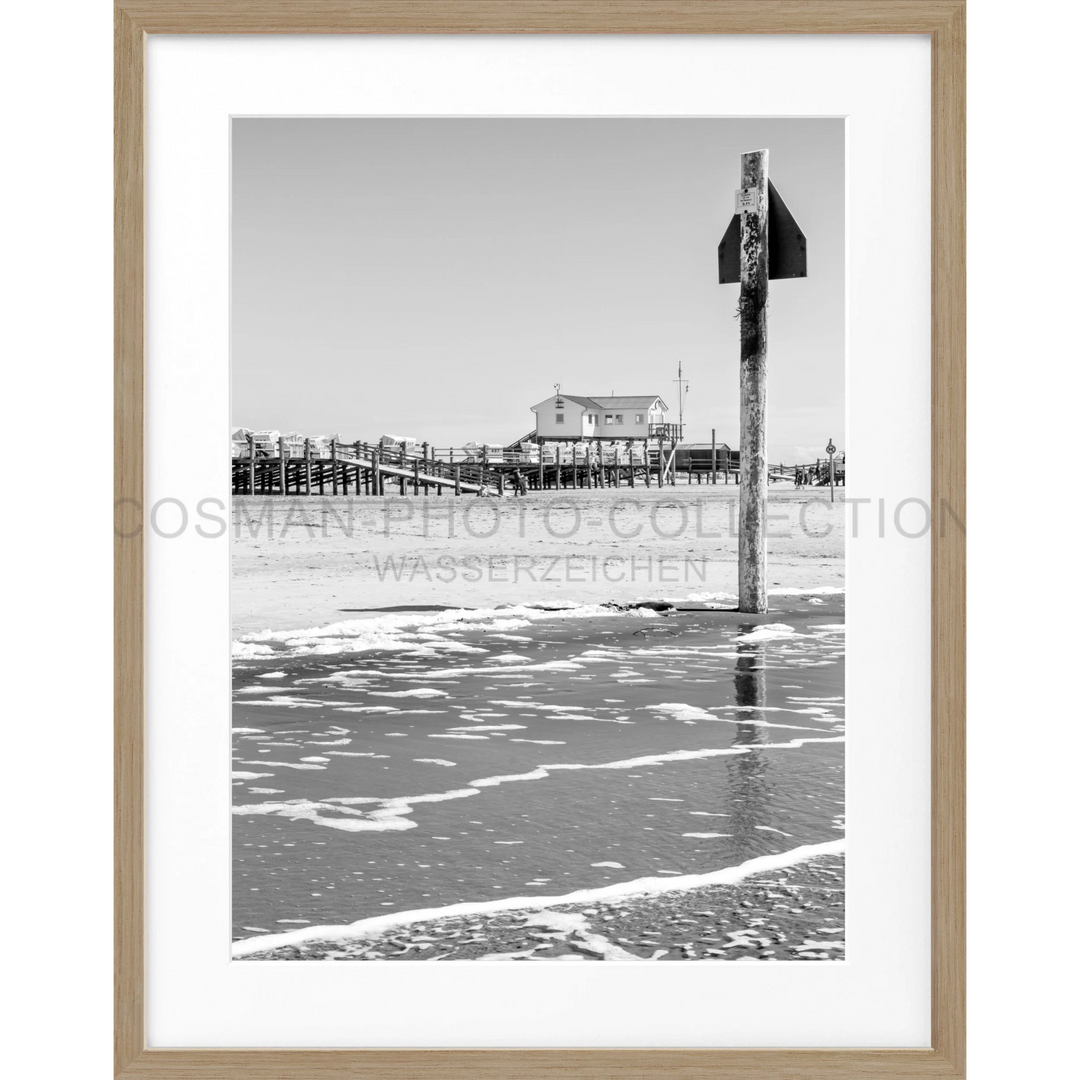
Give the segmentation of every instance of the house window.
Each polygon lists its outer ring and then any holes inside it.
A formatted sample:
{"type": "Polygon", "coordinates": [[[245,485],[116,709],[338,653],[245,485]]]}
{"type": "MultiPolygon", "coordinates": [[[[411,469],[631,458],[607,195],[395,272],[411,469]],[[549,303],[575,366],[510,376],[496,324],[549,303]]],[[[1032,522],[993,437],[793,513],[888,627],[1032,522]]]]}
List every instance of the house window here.
{"type": "Polygon", "coordinates": [[[565,420],[565,413],[558,412],[555,416],[555,424],[563,424],[565,420]]]}
{"type": "Polygon", "coordinates": [[[612,414],[605,414],[604,421],[605,419],[605,425],[611,425],[614,421],[612,414]]]}
{"type": "Polygon", "coordinates": [[[587,417],[588,423],[595,425],[598,419],[598,414],[588,414],[587,417]]]}
{"type": "Polygon", "coordinates": [[[644,414],[635,414],[635,424],[640,425],[644,423],[644,414]]]}
{"type": "Polygon", "coordinates": [[[620,425],[623,423],[623,414],[615,414],[615,418],[614,423],[620,425]]]}

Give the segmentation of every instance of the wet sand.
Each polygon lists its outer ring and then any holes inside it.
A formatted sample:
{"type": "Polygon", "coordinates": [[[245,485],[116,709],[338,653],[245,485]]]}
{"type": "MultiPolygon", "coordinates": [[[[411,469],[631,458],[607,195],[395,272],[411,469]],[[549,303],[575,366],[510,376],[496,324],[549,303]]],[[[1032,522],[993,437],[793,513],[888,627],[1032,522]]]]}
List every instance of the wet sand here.
{"type": "Polygon", "coordinates": [[[275,960],[469,960],[477,961],[694,960],[753,960],[776,961],[843,960],[845,950],[844,895],[844,861],[842,856],[823,856],[778,872],[764,872],[742,885],[714,886],[655,896],[627,897],[617,902],[553,905],[537,910],[506,911],[489,915],[465,915],[418,922],[381,932],[364,933],[342,940],[317,940],[246,954],[238,959],[275,960]]]}

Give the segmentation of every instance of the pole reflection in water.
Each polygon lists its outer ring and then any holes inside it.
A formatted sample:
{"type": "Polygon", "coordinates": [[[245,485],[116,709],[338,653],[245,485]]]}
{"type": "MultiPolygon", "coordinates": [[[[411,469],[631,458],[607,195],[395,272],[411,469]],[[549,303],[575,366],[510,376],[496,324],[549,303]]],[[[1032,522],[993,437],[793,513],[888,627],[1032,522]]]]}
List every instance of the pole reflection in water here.
{"type": "MultiPolygon", "coordinates": [[[[731,801],[729,829],[732,835],[732,841],[740,858],[747,859],[757,854],[761,845],[762,833],[755,827],[765,823],[765,813],[771,794],[767,781],[768,764],[766,755],[756,749],[727,758],[731,801]]],[[[739,708],[734,745],[750,747],[768,742],[767,729],[759,723],[765,720],[767,659],[765,641],[738,641],[737,647],[738,658],[735,665],[735,703],[739,708]]],[[[741,634],[748,634],[756,628],[750,624],[740,627],[741,634]]]]}

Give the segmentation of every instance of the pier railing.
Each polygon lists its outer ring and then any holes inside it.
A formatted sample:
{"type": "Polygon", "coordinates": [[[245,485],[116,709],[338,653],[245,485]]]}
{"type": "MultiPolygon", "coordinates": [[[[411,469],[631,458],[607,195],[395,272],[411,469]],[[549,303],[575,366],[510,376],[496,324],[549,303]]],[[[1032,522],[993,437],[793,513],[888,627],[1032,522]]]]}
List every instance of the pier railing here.
{"type": "Polygon", "coordinates": [[[504,494],[505,477],[481,461],[459,459],[453,463],[432,457],[428,447],[356,441],[345,442],[333,437],[328,440],[278,435],[276,439],[260,438],[260,433],[251,433],[245,440],[232,439],[233,493],[311,494],[316,486],[319,494],[348,494],[351,485],[357,493],[384,495],[386,480],[396,481],[401,494],[432,488],[479,494],[504,494]]]}
{"type": "MultiPolygon", "coordinates": [[[[386,494],[387,479],[402,494],[450,490],[457,494],[505,494],[508,488],[520,493],[529,488],[615,486],[640,480],[671,483],[679,472],[698,483],[739,481],[739,452],[717,447],[715,456],[707,449],[664,446],[662,442],[552,442],[510,450],[490,444],[440,448],[409,440],[345,441],[336,436],[308,438],[295,433],[249,432],[232,440],[233,491],[237,494],[349,494],[386,494]]],[[[821,486],[830,483],[829,460],[819,459],[813,463],[769,465],[769,482],[790,481],[799,486],[821,486]]],[[[846,456],[841,454],[833,460],[833,478],[838,485],[845,482],[846,456]]]]}
{"type": "Polygon", "coordinates": [[[554,466],[559,463],[584,465],[589,461],[614,465],[618,459],[620,463],[641,465],[650,460],[655,464],[660,453],[656,446],[646,448],[643,444],[631,445],[600,444],[591,441],[578,443],[560,442],[545,443],[530,449],[511,450],[492,446],[474,449],[469,447],[432,448],[431,452],[437,459],[447,462],[467,462],[485,465],[535,466],[541,463],[554,466]]]}

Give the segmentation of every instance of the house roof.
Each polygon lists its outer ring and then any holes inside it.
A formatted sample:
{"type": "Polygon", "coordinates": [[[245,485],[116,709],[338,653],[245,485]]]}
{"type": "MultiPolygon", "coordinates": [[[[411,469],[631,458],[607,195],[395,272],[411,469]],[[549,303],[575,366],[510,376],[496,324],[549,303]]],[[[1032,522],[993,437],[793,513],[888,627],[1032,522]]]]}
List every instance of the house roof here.
{"type": "Polygon", "coordinates": [[[667,406],[659,396],[659,395],[618,396],[593,397],[592,401],[601,409],[613,409],[620,408],[631,409],[636,408],[647,409],[651,407],[658,401],[661,407],[666,410],[667,406]]]}
{"type": "Polygon", "coordinates": [[[582,396],[566,394],[561,394],[560,396],[577,404],[587,409],[592,409],[596,407],[596,403],[590,398],[582,396]]]}
{"type": "MultiPolygon", "coordinates": [[[[668,407],[658,395],[589,397],[562,393],[560,397],[587,409],[600,411],[616,409],[649,409],[657,402],[666,411],[668,407]]],[[[539,405],[530,407],[535,410],[539,405]]],[[[552,397],[544,400],[551,401],[552,397]]]]}

